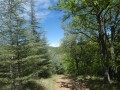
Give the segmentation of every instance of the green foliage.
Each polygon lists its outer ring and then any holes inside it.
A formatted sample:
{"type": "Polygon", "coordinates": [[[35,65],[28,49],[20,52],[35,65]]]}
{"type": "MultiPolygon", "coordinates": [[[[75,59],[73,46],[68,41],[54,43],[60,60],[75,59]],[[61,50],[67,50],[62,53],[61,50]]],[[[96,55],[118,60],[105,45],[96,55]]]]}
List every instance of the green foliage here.
{"type": "MultiPolygon", "coordinates": [[[[35,12],[32,12],[33,8],[34,9],[33,5],[31,9],[31,14],[33,14],[30,19],[32,23],[31,24],[29,27],[27,21],[23,16],[22,18],[21,14],[24,14],[24,9],[22,5],[24,5],[24,2],[20,0],[15,0],[17,1],[11,0],[7,0],[3,2],[2,0],[0,2],[0,6],[5,9],[6,7],[5,12],[2,10],[0,25],[1,23],[1,30],[0,37],[1,35],[0,42],[0,81],[0,85],[3,85],[3,87],[13,90],[24,90],[23,87],[23,83],[25,83],[31,79],[32,78],[40,78],[42,77],[41,73],[46,74],[44,75],[48,76],[50,75],[49,70],[49,66],[50,62],[49,61],[49,57],[47,47],[47,43],[45,39],[45,38],[42,37],[42,33],[40,37],[40,32],[36,31],[39,29],[33,26],[37,26],[37,20],[33,19],[34,17],[35,19],[35,12]],[[1,2],[3,5],[1,6],[1,2]]],[[[28,89],[33,90],[39,90],[37,89],[38,87],[36,86],[35,87],[31,87],[28,89]]],[[[31,82],[27,84],[34,84],[35,86],[35,84],[31,82]]]]}
{"type": "Polygon", "coordinates": [[[64,64],[63,64],[65,69],[65,73],[68,74],[74,75],[75,73],[75,68],[74,61],[71,57],[70,55],[65,54],[63,58],[63,60],[64,64]]]}
{"type": "Polygon", "coordinates": [[[49,52],[51,61],[51,65],[52,73],[55,74],[63,74],[64,72],[64,68],[62,62],[63,53],[61,52],[61,48],[59,47],[49,47],[49,52]]]}
{"type": "MultiPolygon", "coordinates": [[[[76,71],[78,72],[79,75],[83,75],[87,74],[92,75],[104,75],[102,74],[103,72],[103,64],[100,58],[98,46],[99,45],[95,42],[90,41],[86,42],[88,41],[81,42],[81,41],[76,43],[76,45],[72,46],[72,43],[69,42],[73,40],[69,39],[71,40],[67,42],[66,43],[64,39],[63,43],[64,42],[62,47],[64,52],[65,52],[64,57],[62,58],[64,63],[65,69],[67,73],[72,74],[74,75],[76,71]],[[77,71],[76,66],[76,61],[77,59],[78,67],[79,65],[78,71],[77,71]],[[67,44],[67,48],[66,46],[67,44]],[[76,55],[76,58],[75,57],[76,55]]],[[[77,37],[76,39],[72,39],[76,41],[77,37]]]]}
{"type": "Polygon", "coordinates": [[[85,74],[92,74],[97,75],[95,74],[104,75],[106,72],[107,74],[107,79],[110,83],[109,75],[110,77],[111,78],[116,77],[112,75],[114,74],[115,75],[117,74],[118,75],[117,71],[119,71],[117,67],[119,66],[119,58],[118,60],[119,54],[119,49],[118,47],[120,42],[118,41],[119,35],[119,27],[120,13],[119,9],[120,5],[120,1],[116,0],[106,0],[108,1],[102,0],[59,0],[57,6],[56,4],[55,9],[61,10],[64,12],[63,23],[63,28],[65,31],[65,37],[63,41],[63,46],[65,53],[66,54],[68,55],[68,59],[66,59],[67,57],[66,55],[63,59],[67,60],[70,64],[66,66],[68,66],[70,68],[72,67],[72,69],[71,70],[75,69],[76,76],[78,73],[80,71],[85,74]],[[72,65],[71,64],[71,60],[74,64],[72,65]],[[73,68],[72,66],[74,65],[74,67],[73,68]]]}
{"type": "Polygon", "coordinates": [[[24,90],[45,90],[43,86],[39,84],[35,81],[31,80],[32,81],[28,81],[28,82],[24,84],[24,90]]]}

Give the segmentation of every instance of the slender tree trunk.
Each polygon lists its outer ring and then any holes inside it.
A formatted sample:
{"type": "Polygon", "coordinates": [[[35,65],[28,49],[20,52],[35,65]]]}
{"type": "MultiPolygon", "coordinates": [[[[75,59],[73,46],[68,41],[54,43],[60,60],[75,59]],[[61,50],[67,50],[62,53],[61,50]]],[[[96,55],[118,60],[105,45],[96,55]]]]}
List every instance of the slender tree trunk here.
{"type": "MultiPolygon", "coordinates": [[[[20,54],[19,49],[17,53],[17,58],[18,62],[17,67],[18,76],[16,77],[21,78],[21,67],[22,69],[20,59],[20,54]]],[[[17,39],[16,38],[17,42],[16,40],[16,46],[19,47],[19,31],[18,29],[16,37],[17,39]]],[[[23,87],[22,80],[19,80],[18,82],[19,86],[18,90],[23,90],[23,87]]],[[[19,23],[18,26],[19,28],[19,23]]],[[[18,22],[19,22],[19,21],[18,20],[18,22]]]]}
{"type": "Polygon", "coordinates": [[[75,62],[76,74],[77,76],[79,73],[79,66],[78,61],[75,57],[75,62]]]}
{"type": "MultiPolygon", "coordinates": [[[[18,78],[21,78],[21,66],[18,60],[18,78]]],[[[23,87],[22,80],[19,80],[18,82],[19,86],[18,90],[23,90],[23,87]]],[[[18,56],[19,56],[19,55],[18,54],[18,56]]]]}
{"type": "Polygon", "coordinates": [[[19,80],[19,90],[23,90],[23,87],[22,80],[19,80]]]}
{"type": "Polygon", "coordinates": [[[14,69],[13,65],[10,65],[10,69],[11,77],[11,90],[16,90],[15,79],[14,72],[13,74],[14,70],[12,69],[14,69]]]}
{"type": "MultiPolygon", "coordinates": [[[[16,76],[20,79],[21,77],[21,66],[18,60],[18,76],[16,76]]],[[[23,90],[23,87],[22,80],[20,80],[18,82],[19,85],[18,90],[23,90]]]]}
{"type": "Polygon", "coordinates": [[[75,40],[74,45],[75,48],[73,48],[74,54],[73,56],[75,61],[75,71],[76,77],[79,73],[79,62],[77,57],[77,53],[76,46],[77,45],[75,40]]]}
{"type": "Polygon", "coordinates": [[[111,26],[111,45],[110,49],[111,53],[111,59],[113,63],[112,71],[114,72],[111,72],[112,77],[111,75],[112,79],[116,79],[117,77],[116,78],[117,74],[117,68],[115,62],[116,64],[115,55],[114,47],[115,37],[115,27],[113,26],[111,26]]]}
{"type": "Polygon", "coordinates": [[[109,68],[109,57],[107,47],[108,49],[107,43],[106,34],[105,27],[105,23],[104,18],[102,22],[100,15],[97,16],[97,21],[99,25],[98,29],[100,29],[98,31],[99,35],[98,39],[99,37],[99,41],[98,41],[100,46],[101,52],[101,56],[104,63],[105,70],[104,77],[105,82],[106,82],[110,83],[110,79],[109,68]]]}

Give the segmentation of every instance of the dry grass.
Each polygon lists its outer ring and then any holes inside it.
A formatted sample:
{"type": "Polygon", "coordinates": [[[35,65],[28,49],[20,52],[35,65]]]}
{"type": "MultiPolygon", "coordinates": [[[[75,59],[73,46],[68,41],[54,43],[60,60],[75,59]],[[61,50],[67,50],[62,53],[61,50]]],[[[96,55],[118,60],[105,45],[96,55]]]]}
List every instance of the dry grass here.
{"type": "Polygon", "coordinates": [[[56,84],[55,80],[56,82],[56,77],[58,76],[55,75],[50,78],[37,80],[37,84],[38,83],[45,87],[45,90],[55,90],[55,82],[56,84]]]}

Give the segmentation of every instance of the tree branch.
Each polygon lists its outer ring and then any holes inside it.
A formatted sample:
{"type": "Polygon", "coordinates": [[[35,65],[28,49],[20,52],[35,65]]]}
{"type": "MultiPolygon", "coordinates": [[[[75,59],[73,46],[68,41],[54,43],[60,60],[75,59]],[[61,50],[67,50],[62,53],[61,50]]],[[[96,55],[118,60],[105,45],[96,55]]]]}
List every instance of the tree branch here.
{"type": "MultiPolygon", "coordinates": [[[[92,40],[96,42],[96,40],[91,37],[87,34],[79,30],[77,31],[79,32],[69,32],[72,34],[79,34],[80,33],[84,35],[92,40]]],[[[97,38],[96,36],[95,38],[97,38]]]]}

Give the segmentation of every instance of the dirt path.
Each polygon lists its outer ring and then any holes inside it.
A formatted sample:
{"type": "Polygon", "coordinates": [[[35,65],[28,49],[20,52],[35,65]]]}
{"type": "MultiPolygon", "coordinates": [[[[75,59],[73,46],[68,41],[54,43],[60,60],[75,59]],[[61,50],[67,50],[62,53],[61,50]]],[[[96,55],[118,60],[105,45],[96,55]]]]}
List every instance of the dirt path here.
{"type": "MultiPolygon", "coordinates": [[[[38,79],[37,83],[38,83],[43,86],[44,86],[45,89],[43,90],[76,90],[71,88],[73,88],[73,80],[68,77],[69,76],[61,75],[56,75],[54,76],[50,77],[52,78],[44,79],[40,79],[40,82],[38,79]]],[[[75,89],[78,90],[80,89],[75,89]]]]}
{"type": "Polygon", "coordinates": [[[40,81],[37,82],[40,82],[45,88],[45,90],[91,90],[87,88],[86,88],[84,84],[85,83],[81,83],[75,80],[69,78],[71,77],[69,77],[65,75],[57,75],[55,76],[54,76],[48,79],[44,79],[40,81]]]}
{"type": "Polygon", "coordinates": [[[120,90],[119,84],[115,84],[115,83],[108,85],[109,84],[104,84],[103,80],[102,82],[101,79],[97,78],[95,80],[95,77],[92,78],[92,77],[89,79],[86,78],[85,81],[83,77],[80,77],[78,81],[78,78],[77,80],[75,79],[71,79],[67,76],[63,75],[55,75],[50,78],[37,80],[37,83],[43,86],[45,88],[42,90],[120,90]]]}
{"type": "Polygon", "coordinates": [[[62,76],[59,76],[56,78],[56,82],[55,86],[56,90],[81,90],[81,89],[76,87],[75,82],[67,77],[68,76],[60,75],[62,76]]]}

